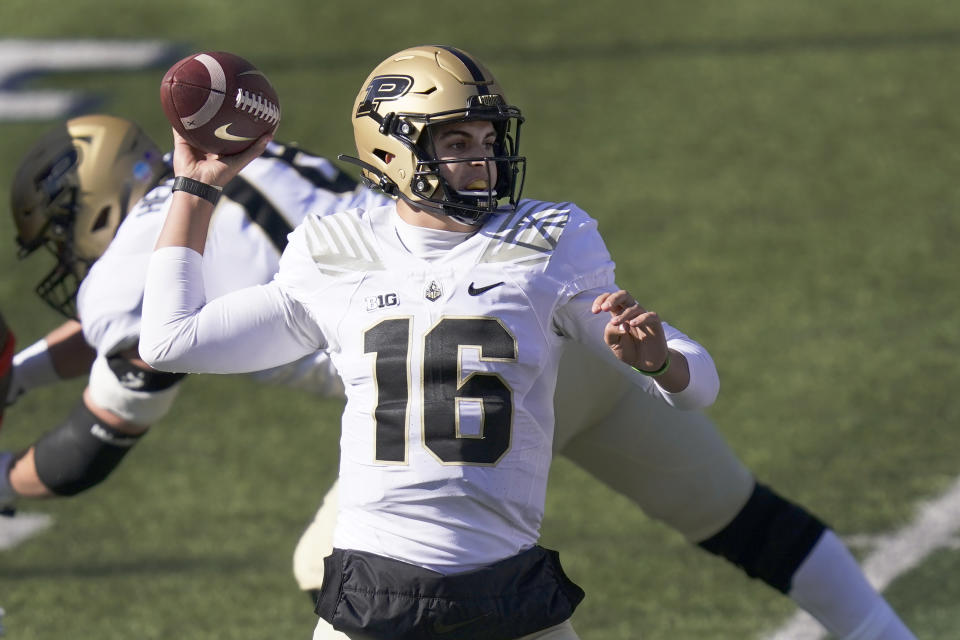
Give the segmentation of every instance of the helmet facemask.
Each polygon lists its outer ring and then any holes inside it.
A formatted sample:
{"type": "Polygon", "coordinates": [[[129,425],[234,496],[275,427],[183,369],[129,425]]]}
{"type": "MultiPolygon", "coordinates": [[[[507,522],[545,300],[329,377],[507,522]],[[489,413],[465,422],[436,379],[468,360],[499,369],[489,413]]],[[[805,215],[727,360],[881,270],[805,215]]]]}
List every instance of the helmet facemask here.
{"type": "Polygon", "coordinates": [[[78,191],[76,186],[64,187],[58,197],[58,208],[62,209],[62,213],[52,213],[41,233],[30,243],[25,242],[18,236],[18,258],[23,259],[42,247],[54,257],[55,262],[53,267],[41,280],[35,288],[35,292],[52,308],[69,318],[77,318],[76,299],[80,285],[93,261],[84,260],[75,255],[71,239],[74,233],[78,191]]]}
{"type": "Polygon", "coordinates": [[[433,145],[433,131],[437,125],[475,120],[488,120],[483,117],[448,118],[430,123],[437,118],[427,117],[419,141],[411,148],[417,161],[410,187],[413,194],[421,198],[412,204],[420,208],[452,217],[459,222],[470,225],[480,225],[489,215],[501,209],[500,201],[507,198],[510,209],[514,208],[521,192],[525,170],[525,159],[515,154],[521,121],[518,114],[491,118],[496,134],[492,155],[450,159],[439,159],[433,145]],[[444,178],[442,168],[450,165],[481,163],[486,167],[485,187],[474,189],[456,189],[444,178]],[[516,120],[513,135],[510,131],[512,120],[516,120]]]}
{"type": "Polygon", "coordinates": [[[392,114],[392,125],[385,133],[401,141],[413,154],[415,165],[408,187],[416,199],[406,197],[402,188],[398,194],[412,205],[431,212],[452,217],[459,222],[470,225],[480,225],[488,216],[501,208],[500,201],[507,198],[510,211],[515,207],[521,193],[525,174],[525,158],[516,154],[522,117],[517,109],[504,105],[500,95],[471,97],[476,104],[462,110],[425,115],[405,113],[392,114]],[[490,121],[496,134],[492,155],[449,159],[439,159],[434,149],[433,132],[437,126],[468,121],[490,121]],[[482,163],[487,167],[486,188],[473,190],[455,189],[443,176],[443,165],[482,163]],[[419,133],[415,142],[404,130],[419,133]],[[483,99],[496,106],[482,106],[483,99]]]}

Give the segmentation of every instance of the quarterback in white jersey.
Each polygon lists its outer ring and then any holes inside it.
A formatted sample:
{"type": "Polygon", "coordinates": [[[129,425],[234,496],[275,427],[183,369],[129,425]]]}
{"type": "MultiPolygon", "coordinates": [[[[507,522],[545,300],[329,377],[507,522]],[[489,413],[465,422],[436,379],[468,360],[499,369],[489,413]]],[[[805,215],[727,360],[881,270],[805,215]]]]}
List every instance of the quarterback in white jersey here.
{"type": "Polygon", "coordinates": [[[552,450],[554,390],[559,359],[567,341],[581,342],[601,357],[615,357],[634,367],[638,383],[677,406],[700,407],[713,402],[718,386],[714,364],[699,344],[672,330],[613,284],[613,266],[593,220],[573,205],[515,200],[522,159],[512,153],[522,117],[504,99],[494,79],[475,59],[455,49],[423,47],[404,52],[377,67],[355,104],[356,119],[382,132],[391,128],[377,112],[381,103],[407,95],[431,95],[430,104],[450,105],[431,114],[408,114],[395,125],[405,132],[400,149],[367,147],[360,123],[354,127],[366,171],[378,172],[370,160],[412,179],[413,187],[401,187],[397,204],[308,219],[293,233],[274,282],[210,300],[204,295],[202,269],[207,223],[220,185],[256,153],[256,149],[234,158],[206,155],[175,134],[177,181],[190,183],[190,191],[176,194],[148,274],[140,350],[150,366],[169,371],[243,372],[277,365],[328,348],[348,394],[341,434],[340,506],[333,553],[318,607],[322,619],[314,637],[323,637],[330,628],[377,638],[412,638],[458,617],[461,638],[576,637],[568,620],[583,593],[564,576],[554,553],[536,547],[552,450]],[[439,71],[446,85],[438,92],[429,73],[439,71]],[[413,135],[427,134],[415,149],[413,135]],[[383,590],[384,599],[363,595],[383,590]],[[518,583],[533,587],[515,594],[518,583]],[[425,83],[412,89],[410,77],[425,83]]]}
{"type": "MultiPolygon", "coordinates": [[[[193,196],[177,196],[151,269],[142,350],[150,362],[173,370],[240,371],[275,364],[320,347],[329,348],[346,382],[348,397],[341,448],[343,491],[335,552],[328,558],[315,638],[345,637],[332,628],[375,638],[412,638],[456,628],[461,638],[575,638],[567,618],[581,596],[550,555],[535,548],[553,417],[549,403],[560,345],[572,338],[605,353],[594,312],[610,312],[612,322],[600,321],[605,343],[625,361],[658,380],[639,385],[676,405],[701,406],[716,394],[715,373],[704,351],[621,292],[611,294],[610,263],[589,219],[572,205],[526,202],[497,210],[498,200],[514,196],[519,164],[509,132],[519,135],[519,112],[507,106],[490,74],[468,53],[445,47],[421,47],[399,53],[374,70],[355,104],[355,133],[366,177],[399,200],[396,207],[350,212],[304,223],[284,257],[276,283],[206,303],[200,278],[208,205],[193,196]],[[539,589],[536,608],[517,589],[518,582],[539,589]],[[234,359],[234,341],[261,346],[234,359]],[[217,319],[230,314],[229,330],[217,319]]],[[[780,564],[758,549],[744,553],[741,536],[758,528],[791,526],[800,558],[828,538],[821,524],[768,491],[748,490],[744,512],[701,544],[785,591],[793,580],[797,557],[780,564]]],[[[256,151],[231,159],[206,156],[177,137],[177,173],[212,201],[223,182],[256,151]]],[[[858,637],[911,637],[873,633],[897,616],[865,607],[853,614],[870,619],[854,631],[858,637]]],[[[610,415],[637,404],[621,403],[610,415]]]]}

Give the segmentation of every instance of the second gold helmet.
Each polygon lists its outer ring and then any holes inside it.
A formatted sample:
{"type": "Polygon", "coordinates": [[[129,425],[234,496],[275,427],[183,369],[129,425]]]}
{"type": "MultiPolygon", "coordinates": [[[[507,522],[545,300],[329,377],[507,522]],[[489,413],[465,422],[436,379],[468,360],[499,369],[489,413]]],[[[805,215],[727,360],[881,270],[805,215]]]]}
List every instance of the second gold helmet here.
{"type": "Polygon", "coordinates": [[[37,287],[37,292],[48,304],[68,316],[75,316],[74,301],[80,283],[92,263],[105,251],[130,208],[168,172],[161,151],[139,126],[125,119],[104,115],[87,115],[68,120],[40,139],[23,158],[11,186],[11,204],[21,258],[44,246],[54,255],[58,263],[37,287]]]}

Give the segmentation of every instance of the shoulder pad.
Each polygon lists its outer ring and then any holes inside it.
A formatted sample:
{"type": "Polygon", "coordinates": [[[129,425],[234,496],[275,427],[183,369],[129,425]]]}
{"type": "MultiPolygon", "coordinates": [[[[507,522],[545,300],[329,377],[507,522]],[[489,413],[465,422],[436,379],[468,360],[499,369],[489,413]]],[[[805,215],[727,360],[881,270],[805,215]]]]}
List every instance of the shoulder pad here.
{"type": "Polygon", "coordinates": [[[304,238],[308,252],[320,271],[332,275],[353,271],[382,271],[384,267],[372,237],[359,209],[352,209],[325,216],[311,216],[306,219],[303,226],[304,238]]]}
{"type": "Polygon", "coordinates": [[[492,233],[492,238],[480,262],[509,262],[534,264],[547,261],[555,249],[575,207],[572,203],[556,203],[528,200],[522,200],[515,211],[506,215],[492,233]]]}

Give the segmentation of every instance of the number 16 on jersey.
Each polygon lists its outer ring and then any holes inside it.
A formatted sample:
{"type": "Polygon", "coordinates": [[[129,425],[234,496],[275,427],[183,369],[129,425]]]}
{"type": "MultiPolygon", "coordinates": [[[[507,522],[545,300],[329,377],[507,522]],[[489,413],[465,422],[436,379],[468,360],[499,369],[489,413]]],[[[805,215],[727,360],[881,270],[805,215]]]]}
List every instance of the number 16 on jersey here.
{"type": "MultiPolygon", "coordinates": [[[[423,406],[423,446],[442,464],[495,465],[510,448],[513,416],[513,393],[506,381],[498,374],[490,372],[475,372],[462,376],[464,347],[480,350],[480,361],[514,362],[518,359],[516,339],[498,318],[490,317],[444,317],[423,336],[422,370],[423,406]],[[479,403],[481,426],[478,434],[466,434],[461,431],[461,405],[465,402],[479,403]]],[[[377,389],[377,404],[374,414],[376,425],[376,461],[397,464],[406,462],[410,398],[410,381],[411,317],[384,319],[364,332],[364,352],[376,355],[375,373],[377,389]]]]}

